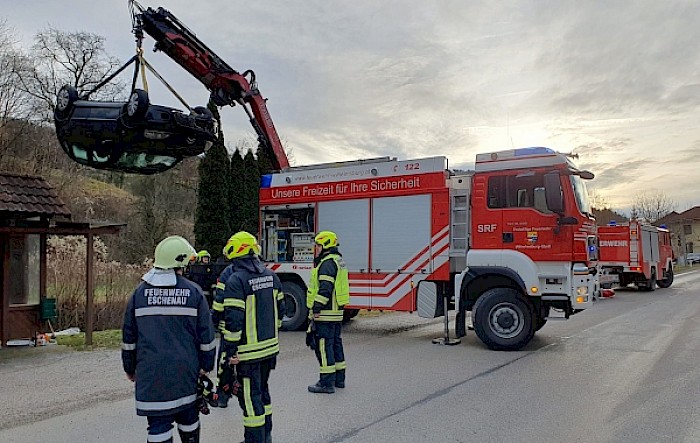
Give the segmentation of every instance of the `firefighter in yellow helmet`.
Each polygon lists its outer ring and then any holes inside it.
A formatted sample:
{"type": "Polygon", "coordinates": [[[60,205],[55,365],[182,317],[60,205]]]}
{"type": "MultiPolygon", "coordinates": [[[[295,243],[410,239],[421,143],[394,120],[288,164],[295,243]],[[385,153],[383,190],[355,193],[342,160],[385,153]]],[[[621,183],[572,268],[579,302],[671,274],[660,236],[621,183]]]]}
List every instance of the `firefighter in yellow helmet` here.
{"type": "Polygon", "coordinates": [[[196,258],[197,263],[205,264],[209,264],[211,260],[211,255],[206,250],[202,250],[197,253],[197,260],[196,258]]]}
{"type": "Polygon", "coordinates": [[[276,357],[279,352],[278,330],[281,325],[284,298],[281,282],[275,273],[265,267],[258,258],[260,250],[256,238],[248,232],[242,231],[233,235],[228,241],[224,249],[225,256],[232,261],[230,274],[225,281],[222,295],[219,299],[220,305],[215,305],[215,310],[223,308],[222,315],[223,324],[221,331],[223,338],[220,365],[236,366],[236,382],[232,394],[237,396],[243,415],[245,442],[265,443],[271,442],[272,418],[272,407],[268,384],[270,373],[276,366],[276,357]]]}
{"type": "Polygon", "coordinates": [[[345,388],[345,379],[346,365],[341,336],[341,331],[343,316],[343,306],[349,303],[349,294],[348,271],[338,249],[339,244],[336,234],[331,231],[321,231],[315,237],[315,252],[314,267],[311,274],[306,303],[310,311],[310,329],[309,333],[315,335],[311,341],[320,366],[320,377],[317,383],[308,387],[309,391],[313,393],[334,393],[336,388],[345,388]]]}

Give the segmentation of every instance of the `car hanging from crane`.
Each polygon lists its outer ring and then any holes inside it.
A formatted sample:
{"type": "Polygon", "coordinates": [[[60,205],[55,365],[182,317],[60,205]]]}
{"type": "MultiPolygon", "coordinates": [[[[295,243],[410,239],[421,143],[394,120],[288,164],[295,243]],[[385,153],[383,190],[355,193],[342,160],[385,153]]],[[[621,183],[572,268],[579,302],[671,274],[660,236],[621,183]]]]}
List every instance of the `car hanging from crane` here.
{"type": "Polygon", "coordinates": [[[133,29],[137,44],[136,55],[93,89],[82,95],[71,85],[64,86],[58,91],[54,115],[57,137],[62,148],[72,160],[94,168],[140,174],[153,174],[163,172],[175,166],[186,158],[203,154],[217,138],[217,127],[211,111],[202,106],[192,108],[184,100],[143,57],[142,44],[145,32],[156,40],[154,51],[164,52],[203,84],[211,92],[210,103],[218,107],[240,105],[245,111],[258,137],[259,146],[273,159],[273,168],[279,171],[290,166],[263,98],[258,90],[254,72],[249,70],[241,74],[228,65],[205,45],[170,12],[162,8],[145,8],[134,0],[129,0],[133,29]],[[129,99],[125,102],[90,100],[90,96],[132,64],[134,71],[129,99]],[[146,67],[182,102],[189,112],[150,103],[145,72],[146,67]],[[139,72],[143,80],[144,89],[136,89],[139,72]]]}

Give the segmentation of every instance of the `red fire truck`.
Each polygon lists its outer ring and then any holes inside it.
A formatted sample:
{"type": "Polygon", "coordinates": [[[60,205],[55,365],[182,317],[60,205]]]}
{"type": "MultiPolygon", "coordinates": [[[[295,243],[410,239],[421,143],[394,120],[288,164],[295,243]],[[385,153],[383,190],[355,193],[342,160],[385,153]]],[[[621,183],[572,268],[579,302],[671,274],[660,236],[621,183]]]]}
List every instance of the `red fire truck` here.
{"type": "MultiPolygon", "coordinates": [[[[257,134],[261,147],[271,156],[276,173],[264,177],[260,192],[261,232],[264,258],[283,280],[288,308],[283,324],[286,329],[300,328],[306,320],[305,294],[313,260],[313,235],[320,230],[334,230],[339,236],[344,258],[351,272],[351,305],[347,311],[350,316],[360,308],[417,312],[424,317],[445,315],[447,300],[453,300],[457,312],[456,335],[466,334],[466,312],[471,310],[473,327],[481,340],[492,349],[521,349],[546,322],[551,309],[558,309],[566,317],[590,306],[598,290],[596,231],[584,182],[594,174],[578,169],[569,157],[546,148],[525,148],[477,155],[474,171],[450,171],[445,157],[400,161],[388,158],[291,168],[251,70],[239,73],[217,56],[170,12],[162,8],[146,8],[131,0],[134,28],[139,49],[145,32],[156,40],[155,49],[167,54],[211,91],[211,100],[218,106],[238,105],[245,110],[257,134]]],[[[213,266],[204,273],[209,277],[218,275],[213,266]]]]}
{"type": "Polygon", "coordinates": [[[624,287],[632,283],[642,290],[653,291],[657,285],[662,288],[669,288],[673,281],[673,251],[671,243],[670,233],[667,229],[641,223],[637,221],[621,224],[612,223],[598,228],[600,257],[599,264],[601,271],[600,282],[603,287],[610,287],[615,284],[624,287]]]}
{"type": "Polygon", "coordinates": [[[307,316],[304,299],[313,257],[313,235],[323,229],[337,232],[343,257],[350,271],[351,301],[349,313],[362,309],[407,311],[434,318],[445,311],[436,300],[446,296],[454,300],[457,313],[457,336],[465,335],[465,311],[471,311],[474,329],[481,340],[491,349],[508,350],[523,348],[547,321],[551,307],[564,313],[562,319],[590,306],[599,288],[596,273],[597,248],[596,229],[583,179],[593,179],[591,172],[579,170],[568,156],[540,146],[477,155],[474,171],[449,171],[445,156],[403,161],[385,158],[290,168],[264,177],[260,195],[262,256],[282,279],[290,308],[285,324],[289,330],[302,325],[307,316]]]}

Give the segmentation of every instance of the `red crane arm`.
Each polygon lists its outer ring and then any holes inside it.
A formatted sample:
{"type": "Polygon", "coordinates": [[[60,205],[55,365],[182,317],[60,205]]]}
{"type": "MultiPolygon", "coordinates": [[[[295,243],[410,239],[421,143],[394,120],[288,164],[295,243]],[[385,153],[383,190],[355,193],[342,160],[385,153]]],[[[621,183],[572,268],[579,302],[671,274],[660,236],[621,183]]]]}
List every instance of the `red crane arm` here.
{"type": "Polygon", "coordinates": [[[272,159],[274,169],[281,170],[290,167],[289,162],[266,105],[266,101],[258,90],[254,72],[249,70],[242,74],[232,68],[202,42],[183,24],[171,13],[160,6],[156,10],[139,8],[141,12],[135,16],[135,31],[137,38],[142,38],[144,31],[157,41],[154,50],[162,51],[203,84],[211,93],[211,99],[218,106],[222,106],[240,104],[246,112],[258,136],[259,143],[272,159]]]}

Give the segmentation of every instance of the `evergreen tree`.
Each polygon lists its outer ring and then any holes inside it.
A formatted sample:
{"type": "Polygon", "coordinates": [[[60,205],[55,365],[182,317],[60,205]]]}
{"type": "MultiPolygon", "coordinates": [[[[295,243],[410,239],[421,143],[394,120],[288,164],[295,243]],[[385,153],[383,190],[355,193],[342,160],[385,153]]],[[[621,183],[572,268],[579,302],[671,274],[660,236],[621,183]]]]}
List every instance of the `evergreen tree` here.
{"type": "Polygon", "coordinates": [[[256,155],[258,166],[259,171],[261,176],[267,174],[269,174],[273,172],[272,160],[267,150],[258,147],[256,151],[256,155]]]}
{"type": "Polygon", "coordinates": [[[210,102],[208,107],[217,121],[219,129],[217,139],[213,145],[206,153],[199,165],[199,186],[197,192],[197,207],[195,217],[195,225],[194,229],[196,250],[208,250],[214,260],[221,256],[223,248],[231,233],[229,217],[229,185],[228,174],[230,166],[230,162],[224,142],[224,138],[219,116],[218,109],[210,102]]]}
{"type": "Polygon", "coordinates": [[[251,149],[246,154],[243,160],[244,173],[243,192],[243,207],[241,212],[243,217],[243,229],[257,236],[259,225],[259,200],[260,174],[256,159],[251,149]]]}
{"type": "Polygon", "coordinates": [[[245,174],[243,157],[241,154],[240,149],[236,149],[232,156],[228,178],[230,190],[228,199],[229,203],[229,223],[233,234],[243,229],[244,223],[244,217],[242,212],[244,207],[244,174],[245,174]]]}

